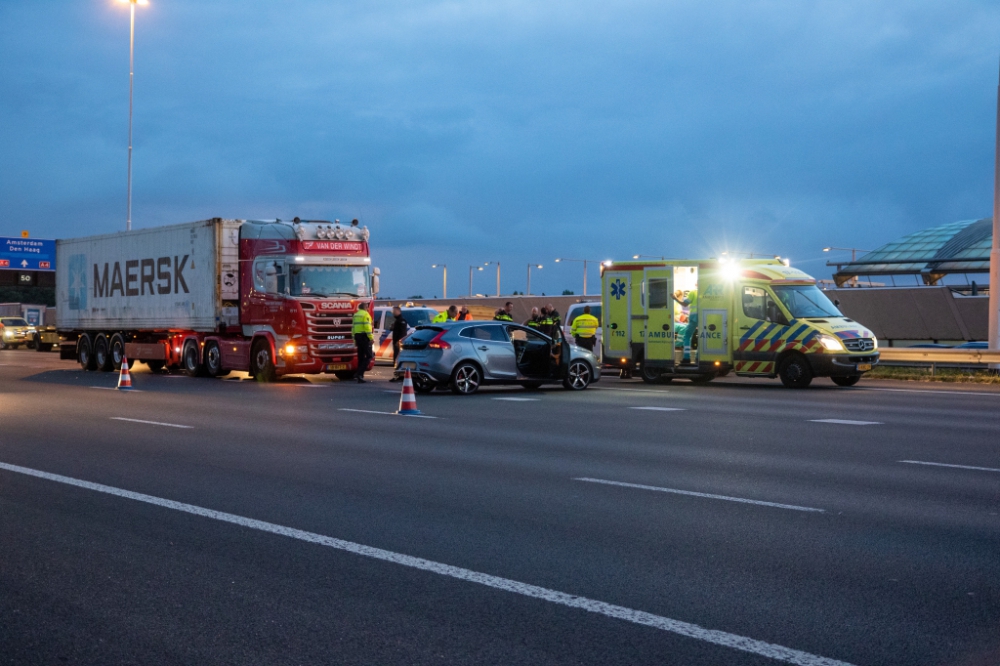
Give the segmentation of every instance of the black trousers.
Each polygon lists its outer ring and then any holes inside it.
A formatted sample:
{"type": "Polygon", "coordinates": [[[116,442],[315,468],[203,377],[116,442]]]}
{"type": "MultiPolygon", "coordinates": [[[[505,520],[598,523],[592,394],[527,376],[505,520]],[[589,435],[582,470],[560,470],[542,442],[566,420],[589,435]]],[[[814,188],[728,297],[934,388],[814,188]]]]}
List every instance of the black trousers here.
{"type": "Polygon", "coordinates": [[[354,334],[354,339],[358,352],[358,367],[355,374],[355,378],[363,378],[370,362],[373,357],[372,341],[367,334],[354,334]]]}
{"type": "Polygon", "coordinates": [[[393,338],[392,342],[393,354],[393,360],[394,365],[400,352],[401,344],[401,340],[393,338]]]}
{"type": "Polygon", "coordinates": [[[575,342],[577,346],[588,350],[592,352],[595,346],[596,340],[596,336],[587,338],[584,338],[579,336],[575,336],[575,342]]]}

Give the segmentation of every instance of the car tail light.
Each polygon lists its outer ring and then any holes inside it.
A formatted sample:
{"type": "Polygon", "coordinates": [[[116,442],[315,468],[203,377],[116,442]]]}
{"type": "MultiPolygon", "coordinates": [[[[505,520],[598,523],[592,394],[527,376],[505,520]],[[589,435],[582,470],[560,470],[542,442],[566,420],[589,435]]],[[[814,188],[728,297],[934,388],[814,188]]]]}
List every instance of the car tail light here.
{"type": "Polygon", "coordinates": [[[435,349],[439,349],[446,350],[451,348],[451,345],[447,342],[441,339],[447,331],[442,331],[432,339],[427,345],[428,348],[435,349]]]}

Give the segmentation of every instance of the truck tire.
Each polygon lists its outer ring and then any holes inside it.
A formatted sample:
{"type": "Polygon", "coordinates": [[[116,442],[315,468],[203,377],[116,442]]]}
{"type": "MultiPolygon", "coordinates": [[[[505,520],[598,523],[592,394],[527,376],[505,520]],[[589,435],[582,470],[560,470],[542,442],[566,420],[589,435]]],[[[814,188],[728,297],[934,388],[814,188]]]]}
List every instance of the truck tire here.
{"type": "Polygon", "coordinates": [[[809,386],[813,378],[813,374],[809,364],[806,358],[800,354],[791,354],[781,361],[778,370],[778,374],[784,386],[790,388],[805,388],[809,386]]]}
{"type": "Polygon", "coordinates": [[[112,370],[112,361],[110,345],[108,338],[104,333],[99,333],[94,342],[93,354],[96,369],[103,372],[107,372],[112,370]]]}
{"type": "Polygon", "coordinates": [[[205,375],[205,368],[199,357],[199,352],[198,343],[193,340],[188,340],[183,347],[182,360],[181,364],[183,370],[188,376],[195,377],[200,377],[205,375]]]}
{"type": "Polygon", "coordinates": [[[213,341],[209,341],[205,346],[203,354],[203,363],[206,374],[211,377],[221,377],[230,373],[224,368],[222,363],[221,350],[217,342],[213,341]]]}
{"type": "Polygon", "coordinates": [[[261,339],[253,344],[251,353],[250,364],[250,373],[258,382],[273,382],[276,378],[275,368],[269,344],[266,339],[261,339]]]}
{"type": "Polygon", "coordinates": [[[838,386],[843,387],[848,387],[856,385],[861,379],[861,375],[855,375],[851,376],[847,376],[831,377],[832,381],[838,386]]]}
{"type": "MultiPolygon", "coordinates": [[[[110,346],[110,352],[113,371],[120,371],[125,354],[124,348],[125,344],[124,338],[121,333],[116,333],[111,337],[110,346]]],[[[130,359],[129,364],[129,368],[131,368],[132,362],[130,359]]]]}
{"type": "Polygon", "coordinates": [[[91,337],[88,333],[80,336],[77,342],[77,359],[82,369],[86,371],[94,371],[96,367],[93,351],[93,345],[91,337]]]}
{"type": "Polygon", "coordinates": [[[165,366],[165,362],[161,360],[148,360],[144,362],[152,373],[157,374],[161,372],[165,366]]]}

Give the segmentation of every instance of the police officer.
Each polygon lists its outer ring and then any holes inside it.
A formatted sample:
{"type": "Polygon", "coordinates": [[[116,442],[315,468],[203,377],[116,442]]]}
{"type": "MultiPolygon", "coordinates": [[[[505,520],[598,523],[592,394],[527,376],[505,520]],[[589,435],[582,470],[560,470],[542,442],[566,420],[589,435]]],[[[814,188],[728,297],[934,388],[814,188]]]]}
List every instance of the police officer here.
{"type": "Polygon", "coordinates": [[[538,330],[540,325],[541,317],[539,309],[536,307],[532,307],[531,312],[531,316],[524,323],[525,326],[538,330]]]}
{"type": "MultiPolygon", "coordinates": [[[[393,353],[393,360],[394,366],[400,351],[402,339],[406,337],[409,329],[408,323],[404,317],[400,306],[395,306],[392,311],[394,316],[391,332],[393,353]]],[[[390,382],[401,381],[394,376],[390,382]]]]}
{"type": "Polygon", "coordinates": [[[558,331],[558,324],[559,320],[558,315],[553,306],[550,304],[541,308],[541,316],[539,322],[539,331],[551,338],[555,338],[558,331]]]}
{"type": "Polygon", "coordinates": [[[502,321],[513,322],[512,314],[513,303],[508,301],[502,309],[498,309],[494,317],[494,321],[502,321]]]}
{"type": "Polygon", "coordinates": [[[458,308],[454,305],[450,305],[446,312],[440,312],[432,319],[432,323],[444,323],[450,320],[455,320],[458,313],[458,308]]]}
{"type": "Polygon", "coordinates": [[[372,316],[367,312],[368,302],[362,302],[353,316],[352,323],[352,332],[357,349],[358,361],[358,366],[354,377],[358,383],[365,383],[364,375],[373,357],[372,343],[373,339],[373,333],[372,316]]]}
{"type": "Polygon", "coordinates": [[[593,351],[596,341],[596,332],[599,326],[599,320],[591,314],[591,308],[589,305],[584,307],[583,314],[577,316],[573,321],[571,328],[571,334],[574,338],[577,346],[593,351]]]}

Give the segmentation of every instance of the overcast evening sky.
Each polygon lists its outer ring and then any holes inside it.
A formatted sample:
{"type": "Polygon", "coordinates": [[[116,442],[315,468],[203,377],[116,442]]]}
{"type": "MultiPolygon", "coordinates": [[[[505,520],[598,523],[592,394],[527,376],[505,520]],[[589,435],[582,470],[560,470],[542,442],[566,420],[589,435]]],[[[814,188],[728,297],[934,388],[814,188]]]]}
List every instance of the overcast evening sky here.
{"type": "MultiPolygon", "coordinates": [[[[361,219],[372,231],[373,256],[383,272],[383,293],[395,297],[441,295],[441,276],[430,264],[448,263],[450,295],[467,293],[469,265],[501,260],[504,293],[523,289],[528,261],[545,265],[531,275],[533,292],[581,291],[581,265],[553,264],[554,257],[629,258],[635,253],[681,257],[715,256],[723,250],[777,253],[819,277],[829,277],[822,246],[873,248],[920,228],[990,215],[1000,24],[1000,3],[963,0],[888,2],[866,0],[518,1],[153,0],[137,9],[133,220],[137,228],[215,217],[361,219]]],[[[114,0],[1,0],[0,5],[0,237],[29,229],[35,238],[72,237],[125,229],[129,7],[114,0]]],[[[476,292],[495,290],[493,266],[476,277],[476,292]]]]}

